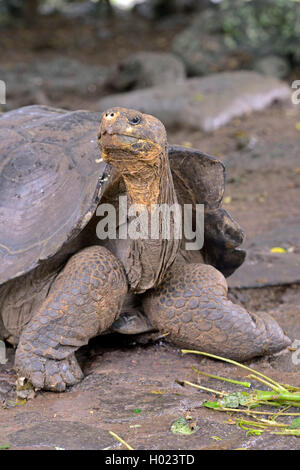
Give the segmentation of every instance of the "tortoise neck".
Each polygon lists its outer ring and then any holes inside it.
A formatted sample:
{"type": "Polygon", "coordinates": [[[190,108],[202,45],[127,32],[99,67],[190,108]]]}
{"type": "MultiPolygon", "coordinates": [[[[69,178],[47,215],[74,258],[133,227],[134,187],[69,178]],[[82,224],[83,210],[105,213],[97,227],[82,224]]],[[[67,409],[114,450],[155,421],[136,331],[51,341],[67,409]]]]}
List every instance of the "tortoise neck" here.
{"type": "Polygon", "coordinates": [[[170,236],[164,235],[164,226],[166,222],[165,216],[159,217],[159,212],[162,206],[168,206],[169,210],[177,201],[166,148],[164,153],[161,157],[159,166],[150,168],[151,171],[139,174],[137,179],[133,177],[127,178],[123,176],[127,191],[129,205],[136,204],[143,204],[142,210],[136,220],[140,218],[141,222],[147,224],[147,236],[144,238],[137,238],[129,236],[130,240],[124,264],[125,269],[129,283],[130,290],[136,293],[141,293],[160,284],[164,278],[165,274],[176,258],[180,245],[180,240],[173,236],[174,222],[170,220],[170,236]],[[157,228],[156,235],[153,231],[154,225],[157,228]],[[147,215],[145,223],[143,220],[143,215],[147,215]]]}
{"type": "Polygon", "coordinates": [[[162,153],[158,165],[146,167],[141,173],[138,174],[122,175],[126,186],[130,204],[136,204],[144,206],[147,210],[151,212],[153,208],[153,205],[162,204],[167,204],[171,205],[177,202],[171,172],[167,155],[167,149],[162,153]]]}

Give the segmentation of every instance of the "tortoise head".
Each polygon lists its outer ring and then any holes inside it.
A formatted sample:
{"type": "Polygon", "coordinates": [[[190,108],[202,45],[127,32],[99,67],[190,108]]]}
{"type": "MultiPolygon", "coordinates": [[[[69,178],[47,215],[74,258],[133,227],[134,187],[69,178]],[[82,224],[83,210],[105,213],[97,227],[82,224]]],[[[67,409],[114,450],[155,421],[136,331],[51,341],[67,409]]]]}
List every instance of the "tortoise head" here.
{"type": "MultiPolygon", "coordinates": [[[[152,219],[142,216],[152,214],[158,204],[173,204],[176,199],[168,158],[168,152],[166,131],[162,123],[154,117],[135,110],[115,107],[103,113],[98,136],[98,140],[103,160],[116,168],[125,184],[127,194],[131,208],[135,206],[135,212],[140,223],[148,228],[152,219]]],[[[143,237],[131,238],[129,233],[127,249],[122,245],[118,255],[124,266],[131,290],[138,293],[144,292],[160,283],[166,271],[173,262],[179,249],[180,241],[174,237],[167,238],[162,236],[162,217],[158,219],[158,235],[153,238],[143,237]]]]}
{"type": "Polygon", "coordinates": [[[161,167],[163,160],[167,154],[167,142],[166,131],[162,123],[154,117],[135,110],[117,107],[113,107],[102,114],[102,118],[98,135],[98,140],[103,160],[115,167],[124,175],[133,176],[137,174],[143,175],[161,167]]]}

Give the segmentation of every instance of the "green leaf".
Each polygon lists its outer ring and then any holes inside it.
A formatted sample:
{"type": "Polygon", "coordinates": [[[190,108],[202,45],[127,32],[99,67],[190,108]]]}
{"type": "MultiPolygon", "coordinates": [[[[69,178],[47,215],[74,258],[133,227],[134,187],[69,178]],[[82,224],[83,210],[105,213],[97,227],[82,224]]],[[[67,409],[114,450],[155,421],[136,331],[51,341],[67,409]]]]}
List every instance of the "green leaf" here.
{"type": "Polygon", "coordinates": [[[221,407],[220,403],[216,402],[214,402],[205,401],[202,405],[208,408],[216,409],[221,408],[221,407]]]}
{"type": "Polygon", "coordinates": [[[220,400],[220,404],[224,407],[229,408],[237,408],[241,405],[246,405],[247,402],[249,398],[249,394],[246,392],[234,392],[220,400]]]}
{"type": "Polygon", "coordinates": [[[170,428],[170,429],[173,434],[182,435],[190,435],[195,433],[199,428],[198,426],[192,425],[184,418],[179,418],[173,422],[170,428]]]}
{"type": "Polygon", "coordinates": [[[10,445],[9,444],[5,444],[0,446],[0,450],[6,450],[10,448],[10,445]]]}
{"type": "Polygon", "coordinates": [[[142,410],[138,408],[137,408],[132,411],[137,414],[138,414],[142,412],[142,410]]]}
{"type": "Polygon", "coordinates": [[[249,436],[253,435],[258,436],[260,435],[265,431],[263,430],[249,429],[248,427],[249,430],[247,431],[246,435],[249,436]]]}

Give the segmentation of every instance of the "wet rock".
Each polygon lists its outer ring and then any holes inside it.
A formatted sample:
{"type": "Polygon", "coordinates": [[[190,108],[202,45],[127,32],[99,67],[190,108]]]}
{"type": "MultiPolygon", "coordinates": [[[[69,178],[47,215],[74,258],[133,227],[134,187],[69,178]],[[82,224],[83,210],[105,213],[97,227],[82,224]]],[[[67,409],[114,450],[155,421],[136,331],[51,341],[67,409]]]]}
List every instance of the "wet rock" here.
{"type": "Polygon", "coordinates": [[[158,85],[165,83],[171,83],[181,81],[185,78],[185,69],[181,60],[172,54],[167,53],[141,52],[130,56],[114,66],[108,79],[108,83],[110,87],[118,91],[122,91],[134,89],[145,88],[158,85]]]}
{"type": "Polygon", "coordinates": [[[48,421],[25,429],[22,429],[8,436],[9,441],[13,446],[25,448],[28,447],[38,447],[57,448],[69,450],[100,450],[105,448],[112,444],[113,440],[111,436],[106,432],[78,422],[68,421],[69,422],[60,421],[53,422],[48,421]]]}
{"type": "MultiPolygon", "coordinates": [[[[109,430],[114,431],[135,449],[202,449],[271,448],[294,448],[295,438],[273,439],[272,443],[266,433],[257,442],[257,436],[248,436],[245,430],[228,423],[228,415],[207,409],[201,406],[204,401],[212,398],[211,394],[187,386],[183,387],[176,383],[176,379],[197,382],[197,377],[191,368],[192,365],[207,373],[243,380],[243,374],[240,369],[231,365],[190,355],[182,356],[177,348],[167,345],[155,345],[145,348],[119,348],[115,347],[103,348],[103,337],[92,340],[94,353],[93,357],[86,358],[83,365],[86,376],[84,380],[64,393],[40,392],[35,399],[23,406],[19,406],[9,409],[0,409],[0,444],[8,443],[11,449],[39,449],[43,448],[86,449],[125,449],[120,443],[110,436],[109,430]],[[169,428],[174,421],[189,416],[198,429],[192,436],[174,435],[169,428]]],[[[274,356],[274,362],[266,358],[252,361],[250,365],[277,380],[297,385],[300,375],[293,371],[289,372],[276,365],[279,358],[274,356]]],[[[214,379],[201,377],[201,384],[210,388],[220,389],[230,392],[237,389],[236,385],[225,383],[218,385],[214,379]]],[[[88,346],[81,351],[87,353],[88,346]]]]}
{"type": "Polygon", "coordinates": [[[269,231],[261,234],[247,242],[244,247],[247,253],[245,263],[228,279],[229,287],[246,288],[250,288],[290,284],[300,282],[300,220],[295,219],[291,220],[287,220],[269,231]],[[282,253],[271,252],[272,248],[280,247],[286,251],[282,253]]]}
{"type": "Polygon", "coordinates": [[[233,118],[252,111],[264,109],[275,100],[287,99],[290,95],[290,90],[286,84],[274,78],[263,76],[255,72],[239,71],[215,74],[208,77],[188,79],[181,83],[169,83],[139,91],[134,91],[126,93],[107,96],[99,101],[98,106],[101,111],[113,106],[122,106],[136,109],[156,116],[167,126],[178,126],[207,131],[212,131],[227,123],[233,118]]]}
{"type": "Polygon", "coordinates": [[[21,426],[32,425],[36,424],[37,422],[41,422],[45,421],[42,414],[36,411],[23,411],[25,412],[20,412],[16,417],[16,423],[21,426]]]}

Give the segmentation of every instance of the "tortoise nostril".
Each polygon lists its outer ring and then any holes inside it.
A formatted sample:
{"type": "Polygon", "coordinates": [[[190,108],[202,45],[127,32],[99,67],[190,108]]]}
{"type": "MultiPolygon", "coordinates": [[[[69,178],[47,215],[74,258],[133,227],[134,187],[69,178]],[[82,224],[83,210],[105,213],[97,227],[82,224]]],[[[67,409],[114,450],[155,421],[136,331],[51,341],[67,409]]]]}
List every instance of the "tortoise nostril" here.
{"type": "Polygon", "coordinates": [[[106,112],[105,117],[109,118],[113,118],[115,116],[114,112],[106,112]]]}

